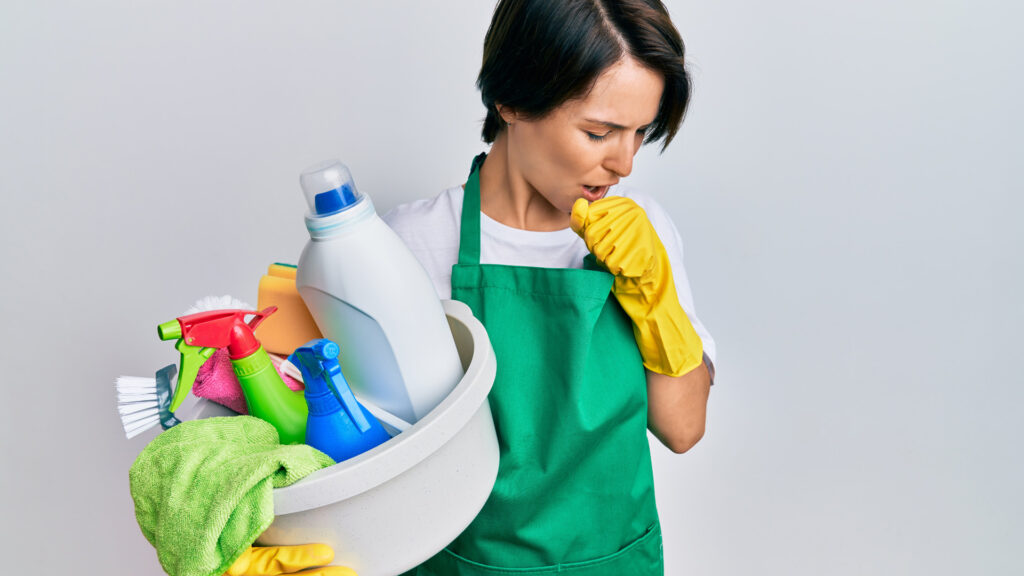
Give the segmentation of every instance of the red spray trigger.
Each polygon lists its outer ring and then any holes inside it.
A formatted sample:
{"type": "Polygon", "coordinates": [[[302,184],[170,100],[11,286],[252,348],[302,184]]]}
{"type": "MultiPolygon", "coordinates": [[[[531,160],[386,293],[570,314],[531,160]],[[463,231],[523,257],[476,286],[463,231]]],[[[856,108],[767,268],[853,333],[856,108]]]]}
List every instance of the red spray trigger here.
{"type": "Polygon", "coordinates": [[[252,333],[260,323],[277,310],[277,306],[270,306],[261,311],[231,310],[217,310],[202,312],[177,318],[182,330],[181,337],[187,345],[215,348],[228,348],[231,360],[248,356],[255,352],[261,345],[252,333]],[[245,322],[245,316],[254,316],[249,322],[245,322]]]}

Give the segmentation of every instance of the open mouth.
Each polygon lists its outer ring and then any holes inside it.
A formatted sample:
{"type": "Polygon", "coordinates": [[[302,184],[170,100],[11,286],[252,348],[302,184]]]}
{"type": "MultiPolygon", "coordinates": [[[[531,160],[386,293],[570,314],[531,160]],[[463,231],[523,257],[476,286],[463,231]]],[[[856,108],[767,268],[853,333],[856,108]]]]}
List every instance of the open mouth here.
{"type": "Polygon", "coordinates": [[[587,200],[592,202],[602,198],[606,195],[609,189],[609,186],[590,186],[582,185],[583,195],[587,200]]]}

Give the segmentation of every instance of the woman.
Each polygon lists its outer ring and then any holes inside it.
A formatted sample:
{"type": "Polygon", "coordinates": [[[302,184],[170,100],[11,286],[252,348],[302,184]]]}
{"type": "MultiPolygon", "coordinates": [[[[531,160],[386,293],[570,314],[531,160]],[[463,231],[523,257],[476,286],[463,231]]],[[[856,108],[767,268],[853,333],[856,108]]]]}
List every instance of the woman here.
{"type": "Polygon", "coordinates": [[[682,261],[681,240],[663,210],[649,198],[614,186],[631,172],[634,155],[643,142],[672,141],[690,96],[681,40],[659,0],[501,0],[486,37],[479,86],[487,112],[482,135],[492,149],[474,161],[468,182],[433,199],[400,206],[384,217],[429,271],[440,295],[467,302],[488,330],[498,360],[498,375],[490,398],[501,450],[499,476],[492,495],[476,520],[448,549],[418,569],[418,575],[493,574],[511,568],[541,574],[574,568],[573,574],[661,574],[661,543],[645,429],[649,429],[672,451],[685,452],[702,436],[711,371],[701,348],[713,354],[713,342],[695,317],[682,261]]]}
{"type": "MultiPolygon", "coordinates": [[[[695,316],[682,258],[681,239],[666,214],[651,198],[615,185],[631,173],[633,157],[642,143],[672,140],[684,115],[690,92],[682,42],[660,0],[500,0],[487,35],[478,83],[487,112],[482,137],[492,148],[473,160],[469,181],[434,198],[400,206],[384,217],[426,267],[440,296],[465,301],[488,330],[499,367],[490,398],[501,454],[499,473],[493,492],[478,517],[448,548],[409,574],[446,576],[522,573],[539,575],[569,572],[576,576],[663,574],[661,536],[655,503],[647,429],[674,452],[685,452],[703,436],[714,343],[695,316]]],[[[294,567],[317,564],[309,558],[294,567]]]]}

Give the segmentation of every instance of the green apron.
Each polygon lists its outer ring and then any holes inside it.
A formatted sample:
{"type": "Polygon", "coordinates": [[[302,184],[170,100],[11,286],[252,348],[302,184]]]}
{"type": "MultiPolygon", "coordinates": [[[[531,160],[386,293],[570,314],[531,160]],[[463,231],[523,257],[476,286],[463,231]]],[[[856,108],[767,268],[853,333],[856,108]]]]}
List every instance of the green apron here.
{"type": "Polygon", "coordinates": [[[493,492],[475,520],[449,547],[418,568],[418,576],[441,576],[569,573],[573,576],[646,576],[663,574],[662,542],[655,501],[651,461],[647,436],[647,402],[645,373],[629,319],[611,294],[612,276],[588,257],[584,269],[558,269],[480,264],[480,209],[479,168],[484,155],[476,159],[464,192],[459,260],[452,273],[452,297],[467,304],[486,328],[497,358],[497,377],[489,397],[500,448],[500,466],[493,492]]]}

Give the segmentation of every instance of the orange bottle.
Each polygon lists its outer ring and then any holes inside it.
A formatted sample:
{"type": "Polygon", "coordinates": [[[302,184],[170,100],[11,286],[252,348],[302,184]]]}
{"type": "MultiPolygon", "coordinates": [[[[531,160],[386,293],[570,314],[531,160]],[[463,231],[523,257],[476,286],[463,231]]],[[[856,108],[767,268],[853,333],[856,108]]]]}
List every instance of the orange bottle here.
{"type": "Polygon", "coordinates": [[[275,263],[268,267],[268,273],[261,278],[258,289],[258,310],[274,305],[278,308],[277,313],[267,318],[257,329],[255,334],[268,352],[286,357],[309,341],[323,337],[304,302],[297,291],[296,282],[297,267],[289,264],[275,263]]]}

